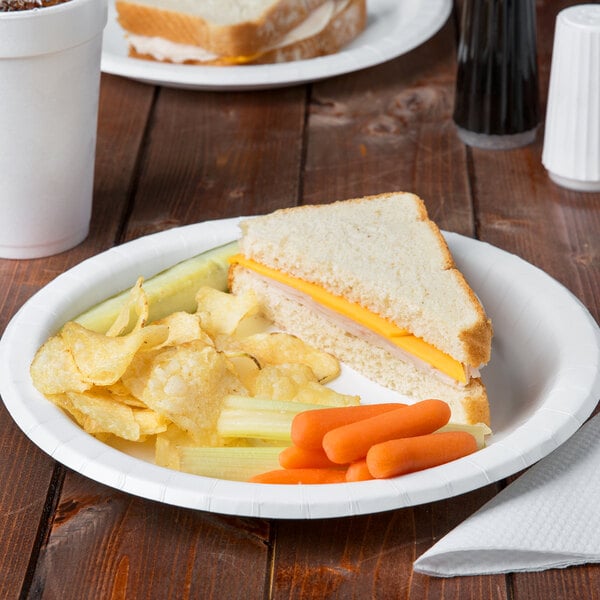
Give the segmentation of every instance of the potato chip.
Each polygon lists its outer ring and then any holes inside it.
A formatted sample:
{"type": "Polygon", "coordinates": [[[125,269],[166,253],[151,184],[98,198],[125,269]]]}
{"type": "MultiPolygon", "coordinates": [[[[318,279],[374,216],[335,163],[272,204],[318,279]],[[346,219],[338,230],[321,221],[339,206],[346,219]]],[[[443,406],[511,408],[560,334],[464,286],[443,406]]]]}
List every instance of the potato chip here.
{"type": "Polygon", "coordinates": [[[358,405],[360,402],[360,397],[355,395],[349,395],[340,393],[317,383],[309,382],[301,388],[292,401],[309,404],[315,404],[327,406],[345,406],[358,405]]]}
{"type": "Polygon", "coordinates": [[[229,336],[233,333],[244,318],[257,314],[259,310],[259,306],[254,296],[250,294],[240,295],[234,295],[204,286],[199,289],[196,295],[198,306],[196,313],[200,319],[202,328],[212,337],[224,334],[229,336]]]}
{"type": "Polygon", "coordinates": [[[237,377],[251,394],[254,394],[255,384],[256,379],[260,371],[260,366],[257,360],[250,354],[243,352],[224,352],[230,362],[237,377]]]}
{"type": "Polygon", "coordinates": [[[78,393],[68,391],[66,395],[75,410],[84,415],[82,426],[86,432],[93,434],[98,433],[111,433],[125,439],[135,441],[140,438],[140,427],[134,416],[132,408],[116,402],[111,398],[109,392],[92,394],[88,392],[78,393]]]}
{"type": "Polygon", "coordinates": [[[30,373],[35,387],[43,394],[58,394],[68,391],[82,392],[90,388],[92,384],[84,379],[82,374],[77,367],[72,355],[64,341],[60,336],[53,336],[46,341],[36,354],[30,368],[30,373]]]}
{"type": "Polygon", "coordinates": [[[253,389],[253,395],[257,397],[285,401],[292,401],[303,387],[309,382],[317,382],[316,376],[309,366],[301,363],[285,363],[280,365],[267,364],[260,371],[256,377],[253,389]]]}
{"type": "Polygon", "coordinates": [[[130,392],[122,382],[120,379],[116,382],[108,386],[105,386],[101,389],[104,389],[108,391],[119,399],[119,397],[125,397],[130,396],[130,392]]]}
{"type": "Polygon", "coordinates": [[[161,354],[162,349],[158,349],[138,353],[134,356],[118,383],[122,384],[131,396],[138,400],[144,406],[146,406],[142,400],[147,381],[155,358],[161,354]]]}
{"type": "Polygon", "coordinates": [[[167,338],[162,344],[162,346],[173,346],[195,340],[201,340],[208,345],[214,345],[212,340],[208,334],[201,329],[200,320],[197,315],[188,313],[183,311],[179,311],[171,314],[164,318],[153,323],[155,325],[165,325],[169,327],[169,333],[167,338]]]}
{"type": "Polygon", "coordinates": [[[61,394],[50,394],[46,397],[57,406],[61,408],[70,414],[75,421],[83,428],[83,425],[86,419],[86,417],[81,411],[77,410],[73,403],[65,392],[61,394]]]}
{"type": "Polygon", "coordinates": [[[133,408],[133,415],[135,420],[138,424],[140,429],[140,437],[143,436],[154,435],[166,431],[170,421],[163,415],[149,409],[139,409],[133,408]]]}
{"type": "Polygon", "coordinates": [[[198,441],[207,439],[216,440],[216,424],[223,396],[233,393],[241,394],[245,392],[242,384],[232,371],[228,360],[223,354],[199,341],[193,341],[179,346],[165,349],[154,358],[150,367],[148,376],[141,399],[150,408],[166,416],[182,429],[188,432],[198,441]]]}
{"type": "Polygon", "coordinates": [[[314,348],[297,337],[286,333],[275,332],[257,334],[239,340],[240,348],[253,355],[262,364],[302,363],[307,365],[312,369],[320,383],[326,383],[339,375],[340,371],[339,361],[332,355],[314,348]]]}
{"type": "Polygon", "coordinates": [[[174,450],[175,447],[168,437],[161,433],[156,436],[155,447],[155,455],[154,460],[156,465],[175,470],[179,470],[179,459],[178,455],[174,450]]]}
{"type": "Polygon", "coordinates": [[[98,388],[91,388],[92,393],[96,389],[103,389],[110,393],[114,401],[123,403],[129,406],[141,408],[146,408],[142,401],[133,396],[127,387],[120,380],[112,385],[98,388]]]}
{"type": "Polygon", "coordinates": [[[160,433],[156,436],[155,449],[155,462],[157,465],[179,470],[179,454],[177,450],[178,446],[191,446],[196,443],[189,434],[174,424],[170,424],[165,431],[160,433]]]}
{"type": "Polygon", "coordinates": [[[133,357],[138,350],[151,348],[163,342],[168,337],[168,326],[151,325],[119,337],[111,337],[89,330],[74,322],[69,322],[63,328],[60,334],[71,353],[77,367],[82,374],[84,380],[98,386],[110,385],[116,382],[126,370],[133,357]]]}
{"type": "Polygon", "coordinates": [[[272,328],[272,323],[266,319],[266,317],[260,313],[255,314],[246,315],[239,323],[233,334],[237,338],[242,338],[257,334],[266,332],[272,328]]]}
{"type": "Polygon", "coordinates": [[[130,331],[139,329],[144,326],[148,319],[149,305],[146,294],[142,287],[143,282],[143,278],[140,277],[130,291],[125,303],[111,326],[105,334],[110,337],[115,337],[130,331]],[[132,328],[130,325],[132,319],[132,311],[136,319],[135,323],[132,328]]]}

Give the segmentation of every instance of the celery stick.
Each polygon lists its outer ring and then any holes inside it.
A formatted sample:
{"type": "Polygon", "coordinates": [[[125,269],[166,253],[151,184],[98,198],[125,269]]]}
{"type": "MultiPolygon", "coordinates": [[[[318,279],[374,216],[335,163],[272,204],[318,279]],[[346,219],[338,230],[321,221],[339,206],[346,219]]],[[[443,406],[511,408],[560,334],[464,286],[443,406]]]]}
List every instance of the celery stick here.
{"type": "Polygon", "coordinates": [[[283,401],[267,398],[233,395],[229,395],[224,398],[223,404],[223,408],[230,409],[255,410],[278,411],[296,413],[308,410],[327,408],[327,406],[314,404],[296,402],[292,401],[283,401]]]}
{"type": "Polygon", "coordinates": [[[237,481],[246,481],[254,475],[264,472],[280,468],[278,456],[284,447],[202,447],[182,446],[177,448],[180,470],[185,472],[204,476],[237,481]]]}
{"type": "Polygon", "coordinates": [[[291,441],[290,433],[292,421],[296,413],[289,411],[277,411],[246,409],[222,409],[217,424],[217,433],[224,438],[256,438],[281,441],[287,443],[291,441]]]}
{"type": "Polygon", "coordinates": [[[292,421],[295,415],[306,410],[326,408],[320,405],[308,404],[242,396],[231,395],[225,397],[217,425],[217,433],[224,438],[258,438],[268,440],[278,440],[286,443],[290,442],[290,431],[292,421]]]}

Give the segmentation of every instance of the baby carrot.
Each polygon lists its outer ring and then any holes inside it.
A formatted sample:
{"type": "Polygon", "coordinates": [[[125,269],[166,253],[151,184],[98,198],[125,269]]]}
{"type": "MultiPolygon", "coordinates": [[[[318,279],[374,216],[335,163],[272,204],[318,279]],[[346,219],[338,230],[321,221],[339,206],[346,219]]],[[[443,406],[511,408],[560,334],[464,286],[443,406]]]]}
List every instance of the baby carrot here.
{"type": "Polygon", "coordinates": [[[329,459],[338,464],[346,464],[365,457],[370,447],[378,443],[393,439],[429,434],[447,424],[450,418],[450,409],[447,403],[440,400],[431,399],[426,400],[336,428],[329,431],[324,435],[322,445],[329,459]]]}
{"type": "Polygon", "coordinates": [[[361,459],[350,464],[346,471],[346,481],[351,482],[371,480],[374,479],[367,466],[366,459],[361,459]]]}
{"type": "Polygon", "coordinates": [[[291,436],[293,443],[297,446],[309,449],[318,449],[322,448],[323,435],[332,429],[360,420],[378,415],[405,406],[399,403],[382,403],[378,404],[338,407],[309,410],[301,412],[294,417],[291,428],[291,436]]]}
{"type": "Polygon", "coordinates": [[[339,465],[330,461],[322,448],[316,449],[307,449],[292,445],[281,451],[279,455],[279,463],[282,467],[287,469],[300,468],[318,468],[339,467],[339,465]]]}
{"type": "Polygon", "coordinates": [[[374,445],[368,451],[366,461],[370,473],[376,478],[388,478],[440,465],[467,455],[477,450],[477,443],[474,437],[470,433],[456,431],[436,433],[421,436],[391,440],[374,445]]]}
{"type": "Polygon", "coordinates": [[[345,470],[340,469],[318,468],[298,468],[294,469],[279,469],[266,472],[254,476],[248,480],[253,483],[276,484],[312,484],[341,483],[346,481],[345,474],[345,470]]]}

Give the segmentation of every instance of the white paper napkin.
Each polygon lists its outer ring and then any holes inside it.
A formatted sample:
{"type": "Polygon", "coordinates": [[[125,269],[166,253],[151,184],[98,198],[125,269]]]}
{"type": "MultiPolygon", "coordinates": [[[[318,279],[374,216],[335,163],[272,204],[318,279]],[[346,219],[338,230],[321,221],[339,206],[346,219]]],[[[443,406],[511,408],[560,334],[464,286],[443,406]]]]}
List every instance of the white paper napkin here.
{"type": "Polygon", "coordinates": [[[414,562],[414,570],[421,573],[443,577],[541,570],[581,564],[600,562],[600,414],[588,422],[570,439],[524,474],[438,542],[414,562]]]}

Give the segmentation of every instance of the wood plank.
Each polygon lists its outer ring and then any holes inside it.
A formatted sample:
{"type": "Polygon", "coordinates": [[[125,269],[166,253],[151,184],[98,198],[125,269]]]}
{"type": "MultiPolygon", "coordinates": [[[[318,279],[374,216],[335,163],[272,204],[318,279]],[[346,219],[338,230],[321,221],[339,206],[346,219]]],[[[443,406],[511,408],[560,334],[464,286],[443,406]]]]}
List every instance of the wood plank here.
{"type": "MultiPolygon", "coordinates": [[[[118,78],[104,77],[102,81],[99,117],[99,129],[102,133],[98,140],[97,162],[92,223],[89,237],[74,250],[49,258],[26,261],[0,260],[0,331],[4,330],[10,318],[27,299],[56,276],[82,260],[113,245],[118,233],[118,220],[114,219],[114,212],[123,213],[126,207],[128,183],[133,173],[138,149],[142,138],[146,116],[152,100],[151,90],[139,85],[125,88],[118,78]]],[[[0,490],[0,529],[6,546],[20,551],[0,554],[0,598],[17,598],[26,579],[30,554],[35,551],[38,533],[43,534],[46,519],[51,515],[43,513],[46,502],[51,509],[56,491],[52,486],[55,463],[31,443],[12,421],[5,407],[0,404],[0,435],[3,450],[0,454],[0,481],[11,483],[0,490]]],[[[61,479],[60,468],[56,478],[61,479]]]]}
{"type": "Polygon", "coordinates": [[[122,241],[121,227],[131,208],[133,190],[137,181],[139,166],[144,147],[147,126],[153,112],[155,97],[155,91],[153,87],[105,74],[102,78],[95,176],[94,211],[92,218],[92,225],[88,242],[93,244],[93,253],[97,253],[122,241]]]}
{"type": "Polygon", "coordinates": [[[313,86],[309,117],[309,132],[303,196],[304,203],[316,203],[399,190],[413,192],[423,198],[433,219],[446,229],[469,235],[474,234],[464,147],[457,139],[451,117],[453,103],[455,68],[454,28],[451,19],[439,34],[413,52],[381,66],[325,81],[313,86]]]}
{"type": "Polygon", "coordinates": [[[46,497],[51,484],[55,463],[46,455],[31,443],[17,427],[2,404],[0,411],[0,479],[3,483],[0,490],[0,528],[4,545],[13,551],[0,553],[0,598],[17,598],[26,578],[31,553],[35,550],[40,520],[44,518],[46,497]]]}
{"type": "Polygon", "coordinates": [[[496,246],[511,251],[542,269],[562,283],[578,296],[597,318],[600,313],[598,302],[600,290],[599,244],[600,216],[596,209],[600,204],[600,194],[587,194],[570,191],[554,185],[547,177],[541,166],[542,143],[538,141],[535,145],[522,149],[491,155],[483,151],[473,150],[474,179],[473,188],[479,210],[479,231],[482,238],[496,246]]]}
{"type": "Polygon", "coordinates": [[[541,598],[552,598],[552,600],[571,600],[576,597],[587,600],[598,600],[600,596],[600,568],[596,565],[584,565],[562,569],[552,569],[541,572],[512,575],[514,595],[515,600],[537,600],[541,598]]]}
{"type": "MultiPolygon", "coordinates": [[[[278,524],[273,589],[273,599],[313,599],[327,598],[345,600],[404,598],[418,600],[425,598],[474,598],[499,600],[507,597],[503,577],[460,578],[449,580],[428,577],[412,572],[412,562],[430,546],[432,540],[440,537],[460,523],[464,518],[479,508],[486,498],[480,491],[461,496],[459,500],[442,501],[416,507],[357,517],[311,521],[286,521],[278,524]]],[[[487,493],[492,496],[494,491],[488,487],[487,493]]]]}
{"type": "Polygon", "coordinates": [[[68,473],[54,518],[49,538],[41,554],[29,594],[30,598],[76,598],[80,600],[142,598],[148,599],[225,598],[245,598],[262,597],[269,539],[269,528],[265,521],[207,514],[199,511],[181,509],[156,502],[149,502],[93,482],[75,473],[68,473]]]}
{"type": "Polygon", "coordinates": [[[301,157],[305,94],[304,88],[242,93],[213,93],[163,89],[158,102],[135,196],[135,203],[127,230],[127,240],[168,228],[205,220],[269,212],[277,208],[296,204],[298,196],[298,179],[301,157]]]}

